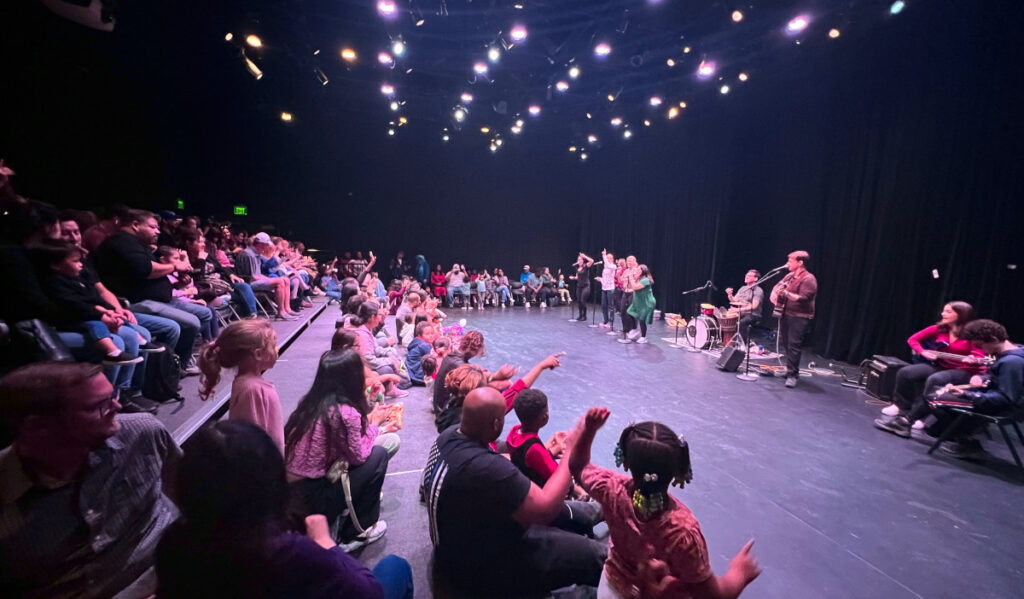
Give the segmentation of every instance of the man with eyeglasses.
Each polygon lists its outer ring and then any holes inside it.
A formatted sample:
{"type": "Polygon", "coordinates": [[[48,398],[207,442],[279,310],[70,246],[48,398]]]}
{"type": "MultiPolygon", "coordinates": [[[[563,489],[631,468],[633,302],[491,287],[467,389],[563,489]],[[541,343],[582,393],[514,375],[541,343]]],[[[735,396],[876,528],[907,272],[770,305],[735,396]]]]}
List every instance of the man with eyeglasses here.
{"type": "Polygon", "coordinates": [[[164,427],[150,414],[120,414],[116,392],[96,364],[47,362],[28,365],[7,375],[0,384],[0,426],[14,433],[13,444],[0,452],[0,588],[18,597],[145,597],[155,592],[154,553],[163,531],[177,516],[169,488],[181,451],[164,427]]]}

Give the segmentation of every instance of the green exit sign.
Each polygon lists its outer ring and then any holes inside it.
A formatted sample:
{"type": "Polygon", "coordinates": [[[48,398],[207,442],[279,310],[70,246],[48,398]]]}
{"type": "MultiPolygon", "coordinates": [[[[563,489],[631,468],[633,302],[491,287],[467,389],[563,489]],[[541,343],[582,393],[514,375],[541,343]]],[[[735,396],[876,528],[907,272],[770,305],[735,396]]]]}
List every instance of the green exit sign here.
{"type": "Polygon", "coordinates": [[[177,199],[176,205],[176,209],[179,210],[184,210],[185,208],[185,204],[183,200],[181,199],[177,199]]]}
{"type": "Polygon", "coordinates": [[[236,216],[248,216],[248,210],[247,206],[243,205],[235,205],[233,208],[233,214],[236,216]]]}

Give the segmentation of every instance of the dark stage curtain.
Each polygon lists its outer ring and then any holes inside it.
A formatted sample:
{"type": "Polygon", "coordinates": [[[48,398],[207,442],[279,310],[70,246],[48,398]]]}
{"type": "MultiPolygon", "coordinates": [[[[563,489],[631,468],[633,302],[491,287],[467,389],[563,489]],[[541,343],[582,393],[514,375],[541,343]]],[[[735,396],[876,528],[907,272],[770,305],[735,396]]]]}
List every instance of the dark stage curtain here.
{"type": "Polygon", "coordinates": [[[785,49],[730,98],[696,98],[671,135],[623,165],[619,157],[598,156],[599,170],[622,169],[624,192],[609,185],[607,176],[592,180],[591,194],[625,194],[616,210],[593,209],[580,237],[585,249],[608,245],[630,251],[654,268],[658,306],[671,311],[688,310],[678,293],[711,277],[719,288],[738,287],[747,268],[766,270],[784,263],[788,251],[809,250],[820,287],[812,344],[814,352],[853,362],[878,352],[910,357],[904,341],[909,334],[937,320],[942,304],[954,299],[973,303],[981,316],[1001,320],[1018,340],[1024,333],[1019,298],[1024,297],[1020,243],[1022,166],[1021,86],[1009,83],[1018,77],[1016,36],[1022,21],[1020,9],[941,2],[915,7],[915,19],[894,20],[868,32],[843,33],[848,46],[785,49]]]}

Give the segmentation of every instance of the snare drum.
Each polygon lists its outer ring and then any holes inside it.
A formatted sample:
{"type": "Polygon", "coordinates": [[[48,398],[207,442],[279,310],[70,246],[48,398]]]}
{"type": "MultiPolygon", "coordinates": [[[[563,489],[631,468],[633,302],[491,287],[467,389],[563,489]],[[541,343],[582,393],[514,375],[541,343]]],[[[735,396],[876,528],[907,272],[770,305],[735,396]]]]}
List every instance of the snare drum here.
{"type": "Polygon", "coordinates": [[[685,336],[686,342],[697,348],[704,349],[710,349],[719,338],[719,325],[713,317],[703,315],[692,319],[686,327],[685,332],[685,336]]]}
{"type": "Polygon", "coordinates": [[[715,315],[716,308],[711,304],[706,303],[702,303],[700,306],[700,310],[703,315],[711,317],[715,315]]]}

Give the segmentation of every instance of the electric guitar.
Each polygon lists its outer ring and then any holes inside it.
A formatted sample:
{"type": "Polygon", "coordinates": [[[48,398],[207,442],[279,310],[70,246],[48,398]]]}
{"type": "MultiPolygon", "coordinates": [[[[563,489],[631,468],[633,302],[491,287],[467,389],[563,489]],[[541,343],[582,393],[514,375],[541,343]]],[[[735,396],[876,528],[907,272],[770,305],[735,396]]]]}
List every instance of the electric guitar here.
{"type": "Polygon", "coordinates": [[[936,360],[930,360],[919,354],[915,354],[912,361],[915,363],[920,363],[935,364],[938,358],[961,363],[973,363],[987,366],[995,362],[995,358],[991,356],[980,357],[976,356],[950,353],[944,350],[948,349],[949,344],[945,342],[929,342],[926,344],[922,344],[923,349],[936,355],[936,360]]]}

